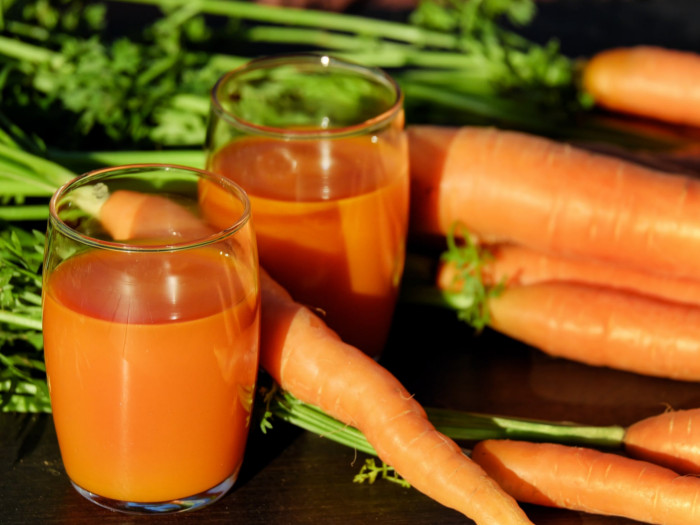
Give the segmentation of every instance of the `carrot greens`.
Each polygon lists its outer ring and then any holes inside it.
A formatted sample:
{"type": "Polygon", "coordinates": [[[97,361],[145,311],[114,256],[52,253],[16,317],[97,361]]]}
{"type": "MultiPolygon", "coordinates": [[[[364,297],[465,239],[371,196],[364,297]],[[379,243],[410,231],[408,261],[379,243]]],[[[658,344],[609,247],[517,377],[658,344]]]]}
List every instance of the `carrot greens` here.
{"type": "MultiPolygon", "coordinates": [[[[532,441],[546,441],[604,448],[622,448],[625,432],[624,427],[616,425],[604,426],[596,426],[559,422],[551,422],[534,419],[508,417],[425,406],[429,419],[438,431],[459,442],[467,443],[488,439],[518,439],[532,441]]],[[[323,437],[367,454],[377,455],[360,431],[333,418],[315,406],[301,401],[289,393],[275,387],[264,391],[262,399],[266,411],[260,419],[261,428],[264,433],[271,428],[275,419],[287,422],[323,437]]]]}
{"type": "Polygon", "coordinates": [[[0,365],[0,410],[19,412],[50,412],[50,404],[43,360],[43,345],[41,321],[41,284],[39,272],[43,255],[43,234],[36,231],[31,232],[6,224],[0,234],[0,365]]]}
{"type": "Polygon", "coordinates": [[[497,296],[502,291],[502,284],[490,287],[485,286],[482,277],[482,269],[490,258],[489,252],[484,248],[473,241],[468,233],[457,237],[456,230],[462,229],[462,225],[456,224],[446,237],[447,247],[441,258],[444,262],[451,263],[456,267],[455,284],[459,285],[459,291],[443,291],[442,296],[447,303],[457,310],[458,318],[478,330],[485,328],[489,324],[490,318],[487,302],[489,297],[497,296]]]}
{"type": "Polygon", "coordinates": [[[492,257],[487,248],[474,241],[472,237],[461,223],[455,223],[445,237],[446,248],[440,257],[441,261],[453,265],[455,269],[452,286],[445,289],[435,286],[432,265],[429,261],[417,254],[409,254],[404,285],[400,291],[403,302],[437,306],[454,310],[459,319],[479,332],[489,325],[490,317],[488,299],[499,295],[503,289],[503,282],[487,287],[482,276],[482,270],[492,257]]]}
{"type": "Polygon", "coordinates": [[[575,86],[575,62],[561,53],[555,39],[541,45],[521,37],[517,31],[537,14],[533,0],[425,0],[399,20],[385,20],[343,13],[267,6],[250,2],[206,0],[194,3],[180,0],[104,0],[99,4],[70,0],[18,0],[4,9],[0,33],[0,113],[24,126],[51,147],[69,149],[135,149],[198,147],[204,142],[210,89],[220,75],[257,55],[296,51],[328,53],[366,65],[384,68],[398,81],[405,93],[407,120],[425,123],[490,123],[552,135],[593,139],[598,138],[634,145],[659,145],[659,139],[605,125],[586,113],[591,103],[575,86]],[[119,28],[108,15],[120,8],[142,22],[119,28]]]}
{"type": "Polygon", "coordinates": [[[384,463],[379,466],[373,458],[367,458],[360,470],[355,476],[353,480],[356,483],[362,483],[367,482],[370,484],[374,483],[378,478],[396,483],[406,488],[410,487],[410,484],[406,481],[396,472],[394,468],[384,463]]]}
{"type": "Polygon", "coordinates": [[[107,37],[106,3],[86,7],[81,18],[66,28],[62,14],[80,3],[76,2],[41,2],[54,14],[50,16],[29,15],[30,21],[20,26],[48,30],[45,38],[29,38],[17,33],[15,20],[27,17],[15,14],[14,4],[5,15],[4,33],[0,41],[0,62],[4,73],[0,78],[3,101],[0,108],[10,119],[21,120],[35,134],[54,146],[70,147],[108,143],[147,146],[160,145],[198,146],[203,143],[208,109],[207,91],[222,73],[243,63],[244,59],[186,48],[180,43],[192,32],[188,27],[193,14],[185,7],[158,19],[137,36],[107,37]]]}
{"type": "Polygon", "coordinates": [[[0,143],[0,219],[14,222],[44,220],[48,217],[48,199],[59,186],[74,177],[74,173],[58,164],[24,150],[14,145],[0,143]]]}

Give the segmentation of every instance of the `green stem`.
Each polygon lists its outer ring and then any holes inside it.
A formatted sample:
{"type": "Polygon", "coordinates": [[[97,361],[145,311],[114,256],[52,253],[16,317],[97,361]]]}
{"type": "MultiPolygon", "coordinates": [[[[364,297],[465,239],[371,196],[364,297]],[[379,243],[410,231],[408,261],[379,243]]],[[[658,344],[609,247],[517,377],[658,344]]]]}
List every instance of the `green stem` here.
{"type": "Polygon", "coordinates": [[[359,38],[353,35],[334,33],[329,31],[304,28],[289,27],[255,26],[246,32],[247,39],[253,42],[275,43],[279,44],[313,46],[326,49],[350,51],[361,50],[378,44],[377,40],[369,38],[359,38]]]}
{"type": "MultiPolygon", "coordinates": [[[[285,25],[307,26],[358,34],[375,36],[419,45],[448,49],[455,49],[459,40],[453,35],[423,29],[402,23],[346,14],[316,10],[265,6],[251,2],[207,0],[200,0],[197,5],[202,13],[285,25]]],[[[184,0],[117,0],[129,3],[153,5],[166,9],[171,9],[183,5],[184,0]]]]}
{"type": "Polygon", "coordinates": [[[447,409],[426,408],[430,421],[443,433],[454,440],[463,441],[476,441],[486,439],[516,439],[532,441],[543,441],[611,448],[622,447],[626,429],[618,425],[605,426],[594,426],[565,423],[555,423],[531,419],[516,418],[456,411],[447,409]]]}
{"type": "MultiPolygon", "coordinates": [[[[431,70],[450,69],[455,69],[466,75],[473,74],[482,74],[487,73],[489,78],[495,79],[507,73],[507,68],[504,63],[489,58],[482,54],[476,53],[456,53],[444,51],[440,52],[432,51],[415,51],[408,56],[407,61],[407,65],[432,68],[425,73],[433,73],[431,70]]],[[[457,84],[454,86],[462,91],[463,87],[457,84]]]]}
{"type": "Polygon", "coordinates": [[[205,167],[205,155],[202,149],[186,149],[143,151],[139,150],[129,151],[82,151],[50,149],[48,153],[49,158],[63,165],[70,166],[81,172],[101,167],[129,164],[152,163],[175,164],[200,168],[205,167]]]}
{"type": "Polygon", "coordinates": [[[17,221],[42,221],[47,219],[49,215],[49,210],[48,205],[11,205],[7,206],[0,206],[0,219],[10,222],[17,221]]]}
{"type": "Polygon", "coordinates": [[[209,114],[210,104],[209,98],[204,96],[182,93],[184,94],[177,94],[171,97],[169,104],[171,107],[187,111],[191,113],[198,114],[202,116],[206,116],[209,114]]]}
{"type": "Polygon", "coordinates": [[[34,180],[43,182],[50,185],[55,188],[67,182],[76,176],[74,173],[48,160],[15,148],[0,144],[0,158],[2,162],[11,161],[25,167],[29,171],[34,172],[34,180]]]}
{"type": "Polygon", "coordinates": [[[36,306],[41,306],[41,296],[35,293],[24,291],[19,296],[19,298],[27,302],[36,306]]]}
{"type": "Polygon", "coordinates": [[[522,101],[512,100],[494,96],[486,96],[470,93],[453,91],[425,83],[413,82],[403,82],[399,75],[397,79],[405,92],[406,100],[414,104],[418,102],[426,102],[440,107],[469,113],[485,119],[494,120],[545,134],[551,134],[558,130],[558,125],[551,122],[541,114],[527,108],[522,101]]]}
{"type": "Polygon", "coordinates": [[[0,195],[5,196],[40,197],[52,196],[55,187],[50,185],[45,184],[40,181],[35,181],[24,176],[24,174],[9,172],[0,168],[0,195]]]}
{"type": "Polygon", "coordinates": [[[258,26],[249,30],[246,34],[249,40],[256,42],[287,44],[299,44],[334,50],[338,56],[361,63],[386,68],[409,66],[425,66],[436,70],[442,68],[466,69],[465,75],[478,70],[483,75],[485,71],[489,71],[489,77],[493,78],[497,75],[504,75],[509,71],[503,62],[495,61],[481,53],[438,51],[425,51],[414,46],[372,38],[364,38],[322,30],[291,27],[280,27],[258,26]]]}
{"type": "Polygon", "coordinates": [[[481,69],[477,70],[471,69],[466,70],[446,69],[442,70],[430,69],[410,69],[403,71],[397,72],[394,76],[401,84],[405,85],[413,83],[438,87],[442,89],[449,89],[458,86],[461,92],[468,92],[477,95],[491,96],[496,92],[494,83],[495,77],[493,72],[481,69]]]}
{"type": "Polygon", "coordinates": [[[27,62],[33,64],[39,64],[55,60],[62,60],[61,54],[48,49],[23,42],[19,40],[3,36],[0,36],[0,54],[16,59],[23,62],[27,62]]]}
{"type": "Polygon", "coordinates": [[[42,324],[41,319],[29,318],[10,312],[4,310],[0,310],[0,322],[2,322],[35,330],[40,331],[42,330],[42,324]]]}
{"type": "MultiPolygon", "coordinates": [[[[605,426],[594,426],[552,422],[522,418],[514,418],[435,408],[425,408],[429,419],[437,430],[454,440],[464,442],[488,439],[517,439],[533,441],[545,441],[576,445],[606,448],[621,448],[624,442],[625,428],[617,425],[605,426]]],[[[339,443],[373,455],[377,454],[361,432],[333,418],[314,406],[300,401],[287,392],[280,392],[274,396],[270,404],[270,411],[277,417],[290,423],[339,443]]]]}
{"type": "Polygon", "coordinates": [[[351,447],[369,454],[376,455],[374,448],[369,444],[363,434],[356,429],[340,422],[329,416],[319,409],[311,405],[302,402],[287,393],[281,393],[274,398],[270,406],[272,414],[277,417],[294,425],[346,446],[351,447]]]}
{"type": "Polygon", "coordinates": [[[537,134],[553,137],[566,137],[571,140],[602,142],[608,142],[629,148],[663,150],[681,146],[683,141],[648,134],[642,131],[630,131],[602,122],[593,114],[579,112],[573,115],[556,114],[552,115],[541,109],[537,104],[520,99],[508,98],[492,93],[457,91],[451,87],[437,85],[408,76],[404,79],[399,72],[396,77],[406,96],[407,110],[425,103],[434,111],[440,108],[448,112],[451,118],[455,119],[455,112],[468,114],[481,119],[491,125],[498,123],[537,134]]]}
{"type": "Polygon", "coordinates": [[[388,58],[383,60],[374,59],[373,64],[385,67],[394,67],[406,65],[425,65],[435,68],[493,67],[494,61],[481,54],[471,54],[463,52],[435,51],[425,51],[410,45],[387,41],[375,38],[365,38],[322,30],[292,27],[279,27],[257,26],[250,29],[246,34],[249,40],[256,42],[287,44],[306,45],[343,52],[344,57],[357,60],[358,56],[377,54],[388,58]]]}
{"type": "Polygon", "coordinates": [[[0,158],[0,190],[4,196],[42,196],[51,195],[59,185],[48,183],[41,179],[33,170],[15,165],[8,165],[4,162],[8,159],[0,158]]]}
{"type": "Polygon", "coordinates": [[[212,54],[209,59],[209,66],[219,71],[224,72],[237,68],[248,62],[250,58],[232,55],[218,54],[212,54]]]}
{"type": "Polygon", "coordinates": [[[49,31],[45,28],[13,20],[7,21],[6,27],[7,31],[21,37],[24,37],[40,41],[46,41],[51,36],[49,31]]]}

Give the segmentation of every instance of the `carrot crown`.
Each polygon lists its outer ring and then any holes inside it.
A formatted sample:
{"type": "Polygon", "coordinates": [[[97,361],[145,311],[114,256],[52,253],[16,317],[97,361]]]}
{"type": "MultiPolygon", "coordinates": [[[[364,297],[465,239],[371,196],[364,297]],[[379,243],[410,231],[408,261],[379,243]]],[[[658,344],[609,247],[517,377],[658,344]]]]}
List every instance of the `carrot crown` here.
{"type": "Polygon", "coordinates": [[[443,290],[442,296],[449,306],[457,311],[458,318],[479,331],[490,323],[490,315],[487,303],[489,298],[499,295],[504,287],[503,281],[494,286],[485,286],[482,277],[482,269],[493,257],[489,251],[476,243],[468,230],[461,223],[454,223],[447,235],[447,249],[441,256],[441,260],[453,265],[455,269],[452,286],[449,290],[443,290]]]}

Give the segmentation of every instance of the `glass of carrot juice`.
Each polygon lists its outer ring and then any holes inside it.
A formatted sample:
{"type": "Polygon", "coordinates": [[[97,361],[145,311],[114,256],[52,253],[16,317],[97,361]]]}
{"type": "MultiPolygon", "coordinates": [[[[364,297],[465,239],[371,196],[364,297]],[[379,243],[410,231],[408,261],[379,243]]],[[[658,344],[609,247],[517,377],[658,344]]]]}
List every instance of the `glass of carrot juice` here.
{"type": "Polygon", "coordinates": [[[245,189],[251,200],[262,266],[293,295],[295,299],[317,310],[342,339],[376,358],[381,354],[389,331],[404,265],[408,215],[408,151],[404,133],[403,96],[397,84],[385,72],[323,55],[304,54],[262,57],[224,75],[212,90],[210,122],[207,139],[207,168],[238,182],[245,189]]]}
{"type": "Polygon", "coordinates": [[[43,273],[43,327],[46,366],[58,442],[66,472],[79,493],[105,508],[132,513],[156,513],[192,510],[214,502],[233,486],[242,462],[255,390],[259,347],[259,294],[257,255],[247,196],[237,184],[216,174],[184,167],[157,165],[135,165],[104,169],[80,176],[59,189],[51,199],[43,273]],[[201,208],[210,195],[226,205],[229,215],[214,225],[201,208]]]}

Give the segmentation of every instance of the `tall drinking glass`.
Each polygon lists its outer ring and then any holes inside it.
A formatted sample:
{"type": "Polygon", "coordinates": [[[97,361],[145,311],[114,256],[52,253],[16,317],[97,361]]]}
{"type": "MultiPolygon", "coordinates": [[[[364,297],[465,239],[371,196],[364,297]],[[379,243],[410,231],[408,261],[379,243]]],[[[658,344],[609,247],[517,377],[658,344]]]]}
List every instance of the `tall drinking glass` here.
{"type": "Polygon", "coordinates": [[[388,335],[404,265],[408,215],[408,152],[403,127],[403,96],[397,84],[384,72],[325,56],[313,55],[284,55],[254,60],[222,77],[212,91],[211,117],[207,141],[207,168],[238,182],[250,196],[255,221],[261,263],[297,300],[318,310],[332,328],[346,341],[375,357],[380,355],[388,335]]]}
{"type": "Polygon", "coordinates": [[[64,466],[73,485],[85,498],[110,509],[134,513],[156,513],[196,509],[221,497],[235,482],[243,457],[255,388],[259,345],[259,295],[257,256],[247,196],[234,182],[214,174],[179,166],[141,165],[104,169],[79,177],[60,188],[51,199],[43,277],[43,327],[46,365],[55,425],[64,466]],[[212,193],[227,206],[228,216],[214,227],[201,207],[212,193]]]}

